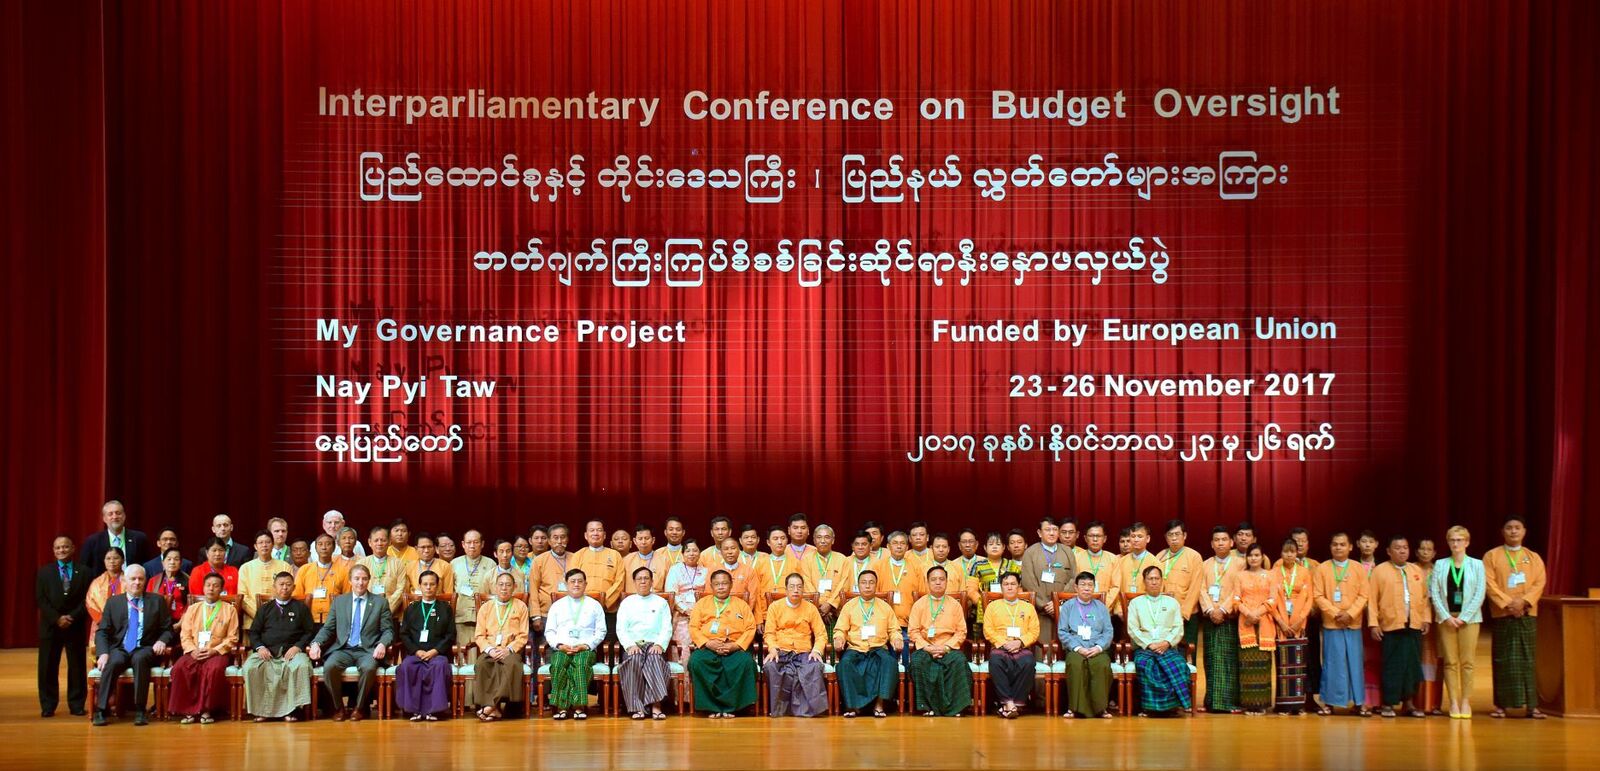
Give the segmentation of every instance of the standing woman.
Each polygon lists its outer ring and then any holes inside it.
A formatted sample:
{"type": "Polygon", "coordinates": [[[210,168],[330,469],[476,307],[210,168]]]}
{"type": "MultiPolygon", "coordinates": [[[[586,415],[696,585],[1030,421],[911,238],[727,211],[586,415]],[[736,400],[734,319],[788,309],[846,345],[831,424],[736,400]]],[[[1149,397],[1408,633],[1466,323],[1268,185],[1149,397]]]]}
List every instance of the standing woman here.
{"type": "Polygon", "coordinates": [[[556,720],[574,719],[586,721],[589,686],[593,676],[596,652],[607,633],[604,609],[596,600],[586,595],[586,574],[580,569],[574,568],[566,572],[567,594],[552,604],[548,614],[545,633],[547,644],[554,648],[550,655],[550,698],[556,720]]]}
{"type": "Polygon", "coordinates": [[[513,569],[521,576],[520,585],[524,587],[523,592],[530,585],[533,560],[531,553],[531,545],[527,538],[518,535],[512,543],[512,554],[509,565],[513,569]]]}
{"type": "Polygon", "coordinates": [[[1273,706],[1273,652],[1276,647],[1276,620],[1278,605],[1273,578],[1266,569],[1266,560],[1259,544],[1252,544],[1246,549],[1245,569],[1232,576],[1234,605],[1237,609],[1239,641],[1239,702],[1246,714],[1260,715],[1273,706]]]}
{"type": "Polygon", "coordinates": [[[669,569],[664,590],[671,599],[674,613],[673,639],[674,647],[670,659],[686,667],[693,647],[690,630],[689,616],[705,587],[707,569],[699,565],[700,548],[696,540],[690,539],[682,544],[681,560],[669,569]]]}
{"type": "Polygon", "coordinates": [[[1304,713],[1307,696],[1307,624],[1314,606],[1311,571],[1302,569],[1298,556],[1298,545],[1291,539],[1283,543],[1280,560],[1272,575],[1276,601],[1274,609],[1278,637],[1276,643],[1276,679],[1275,706],[1278,711],[1299,715],[1304,713]]]}
{"type": "Polygon", "coordinates": [[[1451,555],[1443,564],[1437,564],[1429,581],[1429,593],[1438,620],[1438,649],[1444,661],[1446,695],[1450,717],[1456,719],[1470,719],[1472,714],[1470,703],[1477,643],[1482,623],[1482,607],[1487,591],[1485,566],[1483,562],[1466,554],[1470,539],[1468,529],[1455,525],[1447,531],[1446,541],[1451,555]]]}
{"type": "Polygon", "coordinates": [[[433,570],[424,570],[417,579],[421,596],[407,604],[402,623],[401,636],[407,654],[398,667],[395,678],[396,697],[402,712],[409,713],[411,721],[435,721],[450,710],[450,691],[453,672],[450,659],[454,649],[455,615],[450,605],[437,599],[441,578],[433,570]]]}
{"type": "Polygon", "coordinates": [[[1029,648],[1038,641],[1039,619],[1032,602],[1019,602],[1020,576],[1014,572],[1007,572],[999,579],[1003,598],[989,606],[985,615],[984,633],[992,648],[989,661],[990,678],[1003,705],[998,713],[1002,718],[1015,719],[1033,691],[1036,676],[1035,657],[1029,648]]]}
{"type": "Polygon", "coordinates": [[[494,582],[494,599],[480,606],[475,626],[476,632],[474,642],[479,652],[474,662],[474,673],[469,702],[479,707],[476,713],[480,721],[489,722],[501,719],[506,703],[520,703],[523,698],[523,651],[527,644],[530,623],[527,604],[513,596],[517,585],[514,573],[506,572],[496,576],[494,582]]]}
{"type": "Polygon", "coordinates": [[[635,593],[623,599],[617,613],[617,637],[625,651],[617,670],[617,681],[632,719],[644,720],[648,709],[650,719],[664,720],[666,716],[659,704],[667,695],[670,674],[665,655],[672,633],[672,611],[666,599],[653,593],[654,575],[650,567],[641,566],[632,571],[635,593]]]}
{"type": "Polygon", "coordinates": [[[989,532],[985,539],[983,556],[975,561],[968,576],[976,582],[980,601],[976,605],[975,615],[976,623],[982,625],[984,618],[984,592],[1001,592],[1000,577],[1006,573],[1020,573],[1021,567],[1017,561],[1008,557],[1005,538],[1000,532],[989,532]]]}

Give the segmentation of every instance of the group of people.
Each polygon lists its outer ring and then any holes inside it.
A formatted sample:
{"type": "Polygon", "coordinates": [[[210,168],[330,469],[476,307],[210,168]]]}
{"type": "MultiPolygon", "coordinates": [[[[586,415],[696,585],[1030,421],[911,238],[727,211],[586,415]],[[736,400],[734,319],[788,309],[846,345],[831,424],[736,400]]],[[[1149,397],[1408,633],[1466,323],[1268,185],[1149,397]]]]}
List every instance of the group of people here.
{"type": "Polygon", "coordinates": [[[174,529],[164,529],[154,545],[128,525],[124,505],[112,500],[101,509],[105,527],[82,542],[58,536],[35,585],[40,615],[39,684],[42,715],[52,716],[60,701],[57,671],[68,657],[68,706],[83,715],[90,660],[100,678],[93,723],[106,725],[119,678],[132,672],[134,724],[144,725],[151,668],[170,658],[168,711],[184,722],[210,723],[228,708],[227,669],[239,658],[247,713],[257,720],[299,720],[310,706],[316,665],[336,720],[367,718],[381,667],[394,660],[395,704],[414,722],[449,716],[453,677],[466,674],[466,700],[477,719],[491,723],[541,700],[524,683],[537,670],[556,720],[586,720],[596,669],[612,675],[631,719],[660,720],[676,671],[687,672],[695,710],[725,720],[755,705],[759,671],[771,716],[815,716],[829,712],[828,676],[836,682],[843,717],[885,717],[891,709],[952,717],[973,707],[975,671],[982,673],[1000,716],[1014,719],[1034,702],[1039,662],[1059,664],[1066,718],[1112,717],[1114,659],[1132,660],[1138,714],[1315,712],[1424,716],[1422,694],[1439,668],[1450,717],[1469,718],[1476,643],[1487,610],[1493,639],[1494,718],[1514,709],[1541,719],[1533,683],[1535,624],[1546,575],[1541,558],[1523,545],[1525,522],[1511,516],[1501,530],[1503,544],[1474,559],[1464,527],[1447,531],[1448,557],[1437,561],[1433,539],[1392,536],[1332,534],[1327,562],[1309,557],[1310,535],[1298,527],[1270,554],[1249,525],[1211,528],[1209,559],[1190,547],[1184,522],[1167,522],[1160,553],[1149,552],[1150,530],[1140,522],[1123,529],[1114,552],[1104,523],[1067,521],[1040,518],[1035,531],[931,533],[923,522],[892,533],[869,521],[838,551],[835,531],[800,514],[761,530],[716,516],[703,543],[675,516],[665,521],[659,546],[649,524],[611,533],[600,520],[584,523],[582,547],[570,550],[568,526],[556,523],[488,544],[479,531],[413,535],[403,519],[370,528],[363,545],[338,511],[327,511],[315,539],[290,541],[287,521],[274,517],[248,546],[232,540],[233,522],[220,514],[194,563],[184,559],[174,529]],[[897,703],[902,670],[912,685],[911,703],[897,703]]]}

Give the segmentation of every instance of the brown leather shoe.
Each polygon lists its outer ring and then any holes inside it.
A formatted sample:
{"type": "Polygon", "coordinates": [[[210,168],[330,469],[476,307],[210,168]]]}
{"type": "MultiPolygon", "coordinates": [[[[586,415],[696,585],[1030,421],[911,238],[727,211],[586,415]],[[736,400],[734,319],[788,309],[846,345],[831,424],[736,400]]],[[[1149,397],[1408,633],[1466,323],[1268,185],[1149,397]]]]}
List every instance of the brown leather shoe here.
{"type": "Polygon", "coordinates": [[[344,709],[336,709],[332,717],[335,722],[343,722],[349,718],[349,711],[344,709]]]}
{"type": "Polygon", "coordinates": [[[352,722],[359,722],[365,719],[363,711],[359,709],[351,710],[349,720],[352,722]]]}

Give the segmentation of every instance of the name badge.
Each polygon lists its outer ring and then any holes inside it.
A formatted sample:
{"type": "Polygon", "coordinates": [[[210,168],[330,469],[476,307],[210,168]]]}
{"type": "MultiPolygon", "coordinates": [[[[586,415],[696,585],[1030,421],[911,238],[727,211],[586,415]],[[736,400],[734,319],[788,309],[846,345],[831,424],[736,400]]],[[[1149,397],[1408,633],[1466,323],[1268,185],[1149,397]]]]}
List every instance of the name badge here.
{"type": "Polygon", "coordinates": [[[897,605],[901,603],[901,592],[896,591],[892,593],[892,603],[897,605]]]}
{"type": "Polygon", "coordinates": [[[1463,604],[1463,596],[1460,592],[1452,593],[1452,603],[1459,605],[1463,604]]]}
{"type": "Polygon", "coordinates": [[[1008,626],[1006,629],[1006,634],[1008,638],[1015,638],[1019,639],[1022,635],[1022,628],[1019,626],[1008,626]]]}
{"type": "Polygon", "coordinates": [[[210,648],[211,632],[209,631],[198,632],[197,639],[198,648],[210,648]]]}
{"type": "Polygon", "coordinates": [[[1521,571],[1509,574],[1507,582],[1508,588],[1515,588],[1524,584],[1526,580],[1526,575],[1521,571]]]}
{"type": "Polygon", "coordinates": [[[876,636],[876,625],[869,624],[861,626],[859,633],[859,637],[864,640],[871,638],[876,636]]]}
{"type": "Polygon", "coordinates": [[[1078,636],[1086,641],[1092,638],[1092,633],[1091,626],[1087,625],[1079,625],[1077,628],[1077,632],[1078,636]]]}
{"type": "Polygon", "coordinates": [[[1050,570],[1041,571],[1040,577],[1041,583],[1054,583],[1055,579],[1055,572],[1050,570]]]}
{"type": "Polygon", "coordinates": [[[830,579],[821,579],[818,584],[818,591],[825,593],[831,591],[834,582],[830,579]]]}
{"type": "Polygon", "coordinates": [[[557,590],[560,593],[567,593],[567,584],[563,581],[558,583],[557,590]]]}
{"type": "Polygon", "coordinates": [[[429,630],[426,628],[422,629],[418,638],[419,642],[423,643],[427,643],[429,640],[429,630]]]}
{"type": "Polygon", "coordinates": [[[494,643],[495,647],[500,647],[504,645],[504,634],[502,633],[496,635],[494,643]]]}
{"type": "Polygon", "coordinates": [[[1209,587],[1208,592],[1211,600],[1214,602],[1220,601],[1221,588],[1220,585],[1214,584],[1209,587]]]}
{"type": "Polygon", "coordinates": [[[712,621],[709,626],[709,634],[715,635],[720,633],[720,621],[712,621]]]}
{"type": "Polygon", "coordinates": [[[1338,603],[1342,601],[1342,591],[1337,589],[1333,592],[1332,599],[1333,603],[1338,603]]]}
{"type": "Polygon", "coordinates": [[[1002,591],[1000,583],[996,582],[990,584],[989,591],[991,592],[998,593],[1002,591]]]}
{"type": "Polygon", "coordinates": [[[370,591],[373,594],[381,596],[385,594],[385,587],[381,584],[376,584],[371,586],[370,591]]]}
{"type": "Polygon", "coordinates": [[[316,599],[327,599],[327,591],[325,587],[316,587],[312,593],[312,597],[316,599]]]}
{"type": "Polygon", "coordinates": [[[1294,611],[1294,604],[1293,600],[1288,600],[1285,605],[1286,613],[1292,615],[1294,611]]]}

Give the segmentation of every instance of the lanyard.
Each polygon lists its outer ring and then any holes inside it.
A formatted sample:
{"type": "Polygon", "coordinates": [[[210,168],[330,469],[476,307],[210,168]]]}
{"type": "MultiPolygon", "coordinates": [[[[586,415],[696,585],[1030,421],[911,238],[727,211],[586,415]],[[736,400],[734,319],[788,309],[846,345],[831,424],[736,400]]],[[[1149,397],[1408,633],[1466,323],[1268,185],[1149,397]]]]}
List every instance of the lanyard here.
{"type": "Polygon", "coordinates": [[[1464,562],[1458,566],[1452,560],[1450,567],[1450,580],[1457,585],[1464,587],[1464,578],[1465,566],[1464,562]]]}
{"type": "Polygon", "coordinates": [[[497,598],[496,602],[499,607],[496,611],[497,617],[497,631],[503,632],[512,610],[512,605],[508,602],[500,602],[497,598]]]}
{"type": "Polygon", "coordinates": [[[206,631],[211,630],[220,611],[221,603],[210,603],[212,607],[208,614],[205,616],[204,627],[206,631]]]}
{"type": "Polygon", "coordinates": [[[1018,626],[1018,621],[1016,608],[1018,600],[1006,600],[1007,612],[1010,618],[1012,626],[1018,626]]]}
{"type": "Polygon", "coordinates": [[[937,604],[930,602],[929,606],[931,614],[930,627],[935,625],[947,598],[948,597],[942,596],[938,598],[937,604]]]}
{"type": "Polygon", "coordinates": [[[864,598],[858,597],[858,602],[863,622],[870,622],[875,611],[876,607],[876,603],[868,604],[864,598]]]}
{"type": "Polygon", "coordinates": [[[1522,550],[1520,548],[1514,552],[1514,551],[1507,547],[1504,551],[1507,558],[1510,570],[1514,573],[1520,572],[1518,568],[1518,563],[1515,555],[1520,554],[1522,550]]]}
{"type": "Polygon", "coordinates": [[[779,578],[786,564],[787,556],[781,559],[769,559],[769,570],[771,573],[773,586],[778,586],[779,578]]]}
{"type": "Polygon", "coordinates": [[[1177,559],[1181,554],[1181,550],[1177,552],[1168,551],[1169,556],[1166,562],[1166,567],[1163,573],[1163,578],[1169,577],[1177,559]]]}
{"type": "Polygon", "coordinates": [[[818,571],[819,581],[828,579],[830,575],[827,565],[827,560],[824,559],[820,552],[814,555],[818,565],[818,571]]]}
{"type": "Polygon", "coordinates": [[[720,600],[713,598],[716,609],[714,615],[714,617],[719,619],[731,602],[731,594],[730,597],[720,600]]]}
{"type": "Polygon", "coordinates": [[[1088,608],[1092,607],[1092,602],[1082,602],[1081,599],[1078,605],[1078,613],[1083,624],[1088,625],[1091,623],[1091,618],[1088,612],[1088,608]]]}
{"type": "Polygon", "coordinates": [[[853,572],[854,588],[858,588],[859,582],[859,576],[869,565],[870,561],[866,560],[856,559],[852,564],[853,572]]]}
{"type": "Polygon", "coordinates": [[[1285,576],[1284,587],[1285,597],[1292,601],[1292,597],[1298,572],[1298,566],[1295,566],[1292,571],[1284,572],[1281,565],[1279,573],[1285,576]]]}
{"type": "Polygon", "coordinates": [[[334,568],[335,564],[331,559],[326,569],[323,569],[317,584],[321,585],[326,584],[328,578],[334,568]]]}
{"type": "Polygon", "coordinates": [[[892,578],[892,585],[898,589],[909,567],[903,560],[897,575],[895,572],[892,558],[890,564],[890,574],[892,578]]]}
{"type": "Polygon", "coordinates": [[[1226,572],[1231,562],[1232,555],[1219,561],[1214,561],[1213,569],[1214,575],[1214,585],[1220,585],[1223,574],[1226,572]]]}
{"type": "Polygon", "coordinates": [[[1349,571],[1349,564],[1347,560],[1342,571],[1337,563],[1334,564],[1332,570],[1333,576],[1336,584],[1342,584],[1345,580],[1349,571]]]}
{"type": "Polygon", "coordinates": [[[424,609],[424,617],[423,621],[424,625],[430,622],[434,615],[434,602],[430,601],[422,601],[422,605],[424,609]]]}

